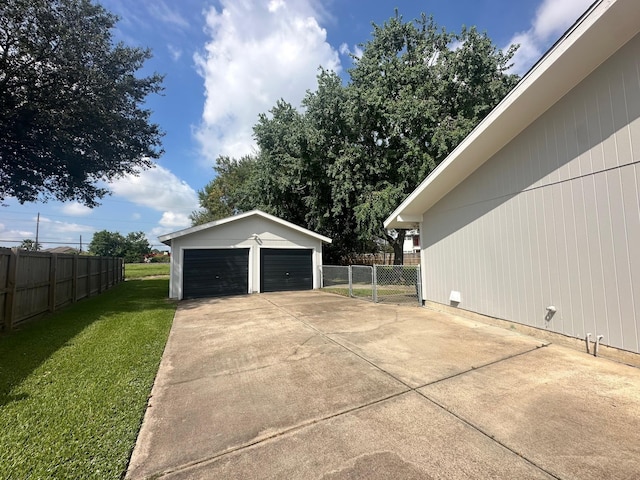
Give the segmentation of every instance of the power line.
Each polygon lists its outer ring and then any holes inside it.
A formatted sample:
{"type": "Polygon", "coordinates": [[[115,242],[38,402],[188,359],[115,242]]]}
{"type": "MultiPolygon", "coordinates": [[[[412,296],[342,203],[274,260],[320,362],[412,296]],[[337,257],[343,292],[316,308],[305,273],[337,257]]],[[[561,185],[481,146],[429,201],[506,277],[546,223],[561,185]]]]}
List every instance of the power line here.
{"type": "MultiPolygon", "coordinates": [[[[89,220],[103,222],[133,223],[138,224],[144,224],[155,225],[159,222],[155,221],[148,221],[140,219],[138,220],[125,220],[117,218],[101,217],[93,217],[89,220]]],[[[46,214],[42,217],[49,218],[63,218],[74,219],[78,221],[82,221],[77,216],[54,214],[46,214]]],[[[38,213],[24,212],[9,212],[10,215],[16,215],[33,216],[35,217],[38,213]]],[[[23,221],[22,219],[16,218],[15,221],[23,221]]],[[[90,227],[92,225],[82,225],[90,227]]],[[[73,222],[79,225],[81,223],[73,222]]],[[[84,224],[90,222],[81,222],[84,224]]],[[[3,217],[6,219],[8,217],[3,217]]]]}
{"type": "MultiPolygon", "coordinates": [[[[73,241],[69,241],[65,242],[59,241],[40,240],[37,242],[41,245],[46,244],[62,245],[73,246],[77,245],[82,246],[82,242],[73,241]]],[[[7,243],[22,244],[24,240],[18,240],[0,239],[0,242],[7,243]]],[[[157,243],[153,244],[149,243],[150,247],[167,247],[167,245],[161,243],[157,243]]],[[[108,245],[108,243],[96,243],[90,242],[89,245],[100,246],[108,245]]]]}

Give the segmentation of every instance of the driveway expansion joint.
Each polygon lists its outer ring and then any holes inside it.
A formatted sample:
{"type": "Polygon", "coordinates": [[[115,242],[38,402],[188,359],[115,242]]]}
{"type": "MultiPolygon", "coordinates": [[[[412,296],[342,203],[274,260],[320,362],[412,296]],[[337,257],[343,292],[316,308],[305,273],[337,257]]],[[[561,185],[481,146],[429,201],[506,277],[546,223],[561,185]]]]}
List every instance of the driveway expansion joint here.
{"type": "Polygon", "coordinates": [[[485,431],[481,428],[463,417],[457,414],[450,409],[421,392],[417,391],[417,393],[427,400],[443,410],[470,428],[476,431],[515,455],[519,458],[553,478],[558,480],[562,480],[562,478],[554,474],[527,457],[523,454],[507,445],[499,440],[494,436],[485,431]]]}
{"type": "Polygon", "coordinates": [[[444,377],[426,383],[417,388],[421,388],[432,385],[442,382],[476,371],[522,356],[535,352],[550,345],[549,343],[545,343],[534,347],[534,348],[503,357],[493,361],[477,366],[473,366],[466,370],[444,377]]]}
{"type": "Polygon", "coordinates": [[[164,471],[155,473],[150,476],[146,477],[146,480],[159,479],[165,476],[183,471],[188,469],[215,461],[226,456],[293,433],[323,422],[365,409],[370,407],[407,394],[413,392],[414,389],[409,388],[399,392],[347,409],[319,418],[306,421],[299,424],[282,430],[272,434],[228,449],[212,456],[203,458],[186,463],[164,471]]]}
{"type": "MultiPolygon", "coordinates": [[[[549,342],[542,343],[531,349],[501,358],[491,362],[458,373],[418,387],[413,387],[362,355],[333,338],[315,326],[307,322],[291,312],[267,299],[274,307],[308,327],[316,331],[323,337],[335,344],[345,349],[351,353],[392,378],[406,387],[408,390],[400,395],[407,393],[414,392],[443,410],[457,419],[472,429],[476,431],[541,471],[554,478],[560,480],[560,478],[534,462],[520,453],[501,442],[478,426],[473,424],[438,402],[435,401],[422,392],[418,391],[419,388],[463,375],[464,374],[504,362],[510,359],[528,354],[550,345],[549,342]]],[[[354,411],[367,406],[352,409],[354,411]]],[[[391,398],[398,396],[394,394],[391,398]]],[[[341,415],[348,412],[338,414],[341,415]]]]}
{"type": "MultiPolygon", "coordinates": [[[[463,475],[474,470],[476,478],[607,478],[607,471],[625,472],[630,479],[637,473],[637,409],[640,404],[640,375],[557,347],[555,343],[526,334],[506,335],[493,325],[472,325],[422,313],[406,313],[404,307],[355,308],[343,301],[331,308],[308,300],[311,294],[290,293],[258,298],[261,308],[236,309],[245,302],[211,303],[209,310],[192,308],[176,326],[174,342],[161,379],[179,387],[151,393],[148,411],[135,458],[130,458],[131,479],[200,478],[214,472],[236,478],[259,478],[267,466],[280,474],[271,478],[294,478],[294,473],[338,472],[347,464],[346,473],[372,472],[371,465],[356,467],[352,460],[373,447],[384,447],[420,460],[425,473],[438,471],[449,462],[463,475]],[[219,334],[220,338],[203,346],[224,348],[201,352],[183,348],[202,325],[209,335],[219,334]],[[282,368],[236,379],[206,382],[207,378],[263,370],[275,365],[282,368]],[[250,315],[247,331],[241,330],[237,320],[242,311],[250,315]],[[293,464],[289,448],[311,463],[293,464]],[[173,416],[170,409],[183,401],[187,408],[173,416]],[[202,384],[184,388],[179,385],[203,378],[202,384]],[[612,401],[600,400],[600,392],[611,392],[612,401]],[[393,321],[394,313],[405,318],[401,322],[393,321]],[[581,381],[593,374],[594,383],[581,381]],[[234,341],[250,349],[234,348],[234,341]],[[185,351],[185,364],[177,363],[185,351]],[[157,453],[170,452],[166,458],[157,453]]],[[[398,464],[378,458],[370,459],[381,471],[394,472],[398,464]]]]}

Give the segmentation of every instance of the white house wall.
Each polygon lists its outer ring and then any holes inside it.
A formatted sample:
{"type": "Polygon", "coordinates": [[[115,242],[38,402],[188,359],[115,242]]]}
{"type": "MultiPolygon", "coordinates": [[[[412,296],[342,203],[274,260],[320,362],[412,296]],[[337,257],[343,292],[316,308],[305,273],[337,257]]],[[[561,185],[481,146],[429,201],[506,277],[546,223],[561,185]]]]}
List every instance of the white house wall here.
{"type": "Polygon", "coordinates": [[[322,263],[322,241],[296,230],[291,229],[262,217],[252,216],[173,239],[171,247],[172,254],[170,278],[170,297],[182,299],[182,268],[185,249],[228,248],[250,248],[249,263],[249,287],[252,292],[258,292],[260,288],[260,248],[300,248],[315,249],[312,255],[313,271],[313,288],[320,288],[319,268],[322,263]],[[253,234],[258,234],[256,239],[253,234]]]}
{"type": "Polygon", "coordinates": [[[613,56],[497,154],[424,214],[422,231],[424,298],[448,305],[451,290],[461,291],[460,308],[573,336],[604,335],[603,343],[639,353],[640,306],[640,36],[636,36],[613,56]],[[557,312],[550,320],[545,320],[546,306],[556,306],[557,312]]]}

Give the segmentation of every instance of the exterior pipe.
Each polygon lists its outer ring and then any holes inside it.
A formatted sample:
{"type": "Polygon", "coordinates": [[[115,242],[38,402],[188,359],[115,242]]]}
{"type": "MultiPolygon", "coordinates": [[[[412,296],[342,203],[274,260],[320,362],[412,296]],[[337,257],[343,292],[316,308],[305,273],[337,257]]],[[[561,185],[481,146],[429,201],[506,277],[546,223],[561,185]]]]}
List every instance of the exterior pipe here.
{"type": "Polygon", "coordinates": [[[591,333],[587,333],[585,338],[586,348],[587,354],[590,354],[590,343],[591,333]]]}
{"type": "Polygon", "coordinates": [[[597,358],[598,349],[600,341],[600,340],[604,338],[603,335],[597,335],[595,344],[594,349],[594,356],[596,356],[597,358]]]}

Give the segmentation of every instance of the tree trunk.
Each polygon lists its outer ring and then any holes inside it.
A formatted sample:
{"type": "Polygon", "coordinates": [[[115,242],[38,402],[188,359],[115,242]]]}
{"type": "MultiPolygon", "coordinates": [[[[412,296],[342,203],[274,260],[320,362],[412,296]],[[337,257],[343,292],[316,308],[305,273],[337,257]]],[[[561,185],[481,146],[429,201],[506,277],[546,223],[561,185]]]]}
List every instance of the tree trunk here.
{"type": "Polygon", "coordinates": [[[392,246],[394,253],[394,265],[403,265],[403,248],[406,231],[405,229],[396,230],[398,235],[394,238],[387,236],[390,244],[392,246]]]}

